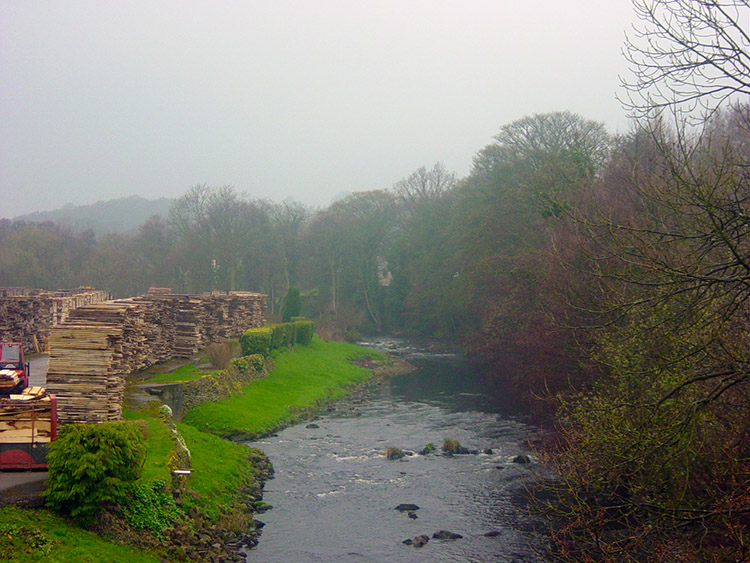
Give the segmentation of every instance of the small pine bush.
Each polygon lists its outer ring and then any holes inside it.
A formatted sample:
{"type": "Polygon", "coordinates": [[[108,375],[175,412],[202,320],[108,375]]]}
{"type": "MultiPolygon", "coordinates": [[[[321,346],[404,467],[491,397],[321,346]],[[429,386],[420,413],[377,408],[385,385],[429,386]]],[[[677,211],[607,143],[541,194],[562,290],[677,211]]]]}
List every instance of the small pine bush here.
{"type": "Polygon", "coordinates": [[[259,354],[265,357],[269,354],[271,347],[272,330],[266,326],[262,328],[253,328],[246,330],[240,339],[243,357],[254,354],[259,354]]]}
{"type": "Polygon", "coordinates": [[[49,444],[47,459],[49,477],[44,495],[50,508],[68,513],[82,524],[90,524],[104,505],[120,503],[128,496],[130,484],[139,477],[146,457],[145,427],[142,423],[124,422],[109,422],[98,424],[70,424],[61,429],[56,440],[49,444]]]}
{"type": "Polygon", "coordinates": [[[294,287],[290,287],[287,291],[282,301],[281,314],[282,318],[282,322],[288,322],[292,319],[290,318],[299,316],[301,309],[301,296],[298,288],[294,287]]]}

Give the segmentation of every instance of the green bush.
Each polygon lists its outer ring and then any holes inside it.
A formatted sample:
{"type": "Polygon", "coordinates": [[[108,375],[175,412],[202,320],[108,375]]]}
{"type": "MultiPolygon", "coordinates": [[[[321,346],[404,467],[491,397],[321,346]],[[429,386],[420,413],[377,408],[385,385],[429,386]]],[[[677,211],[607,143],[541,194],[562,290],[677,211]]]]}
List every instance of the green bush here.
{"type": "Polygon", "coordinates": [[[105,504],[122,502],[127,496],[130,483],[139,478],[146,455],[145,425],[141,423],[123,422],[111,422],[99,424],[73,424],[61,428],[56,441],[50,443],[47,458],[49,477],[44,495],[49,506],[53,509],[66,512],[83,524],[89,524],[105,504]]]}
{"type": "Polygon", "coordinates": [[[313,338],[314,326],[312,321],[304,320],[294,321],[296,332],[296,343],[304,345],[309,345],[313,338]]]}
{"type": "Polygon", "coordinates": [[[298,288],[294,287],[290,287],[287,291],[282,301],[281,314],[282,322],[289,322],[292,317],[299,316],[301,308],[301,296],[298,288]]]}
{"type": "Polygon", "coordinates": [[[240,339],[243,357],[254,354],[260,354],[264,357],[268,355],[271,346],[272,330],[266,326],[262,328],[253,328],[246,330],[240,339]]]}
{"type": "Polygon", "coordinates": [[[246,357],[246,358],[250,366],[257,371],[261,371],[265,369],[265,359],[262,355],[258,354],[254,354],[246,357]]]}
{"type": "Polygon", "coordinates": [[[272,330],[270,349],[277,349],[283,347],[291,348],[295,344],[296,340],[296,327],[294,323],[278,323],[280,324],[266,325],[266,327],[272,330]]]}
{"type": "Polygon", "coordinates": [[[283,323],[284,331],[284,343],[287,348],[293,347],[296,342],[296,328],[294,324],[290,322],[288,323],[283,323]]]}
{"type": "Polygon", "coordinates": [[[283,324],[274,324],[272,325],[264,325],[272,331],[270,345],[270,349],[276,349],[281,348],[284,344],[285,336],[285,332],[283,324]]]}
{"type": "Polygon", "coordinates": [[[182,513],[175,503],[173,496],[167,490],[166,482],[159,480],[149,483],[132,483],[129,488],[129,498],[123,509],[124,519],[134,530],[148,530],[158,538],[163,538],[162,533],[181,517],[182,513]]]}
{"type": "Polygon", "coordinates": [[[460,453],[461,447],[459,441],[454,439],[447,439],[447,438],[443,440],[442,451],[448,455],[452,455],[460,453]]]}
{"type": "Polygon", "coordinates": [[[258,371],[262,371],[265,366],[265,358],[259,354],[253,354],[251,355],[233,359],[232,362],[241,372],[246,372],[252,369],[258,371]]]}
{"type": "Polygon", "coordinates": [[[295,316],[297,317],[292,317],[290,318],[290,322],[294,323],[298,321],[305,321],[306,319],[305,317],[295,316]]]}

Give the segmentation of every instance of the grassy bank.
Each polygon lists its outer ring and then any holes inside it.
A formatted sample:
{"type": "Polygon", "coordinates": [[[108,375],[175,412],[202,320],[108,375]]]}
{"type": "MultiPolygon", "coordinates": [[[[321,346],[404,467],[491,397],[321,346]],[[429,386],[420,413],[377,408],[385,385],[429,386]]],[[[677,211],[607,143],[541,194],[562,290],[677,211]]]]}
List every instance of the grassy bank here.
{"type": "Polygon", "coordinates": [[[316,337],[309,346],[297,346],[294,351],[278,350],[273,353],[274,367],[267,377],[253,382],[240,394],[221,401],[201,404],[189,411],[184,418],[184,422],[201,430],[224,436],[256,437],[295,420],[300,412],[345,394],[348,388],[367,379],[371,372],[350,360],[369,358],[385,361],[385,355],[346,343],[324,341],[316,337]]]}
{"type": "Polygon", "coordinates": [[[46,510],[30,509],[22,509],[14,507],[1,507],[0,512],[0,560],[10,563],[67,563],[71,562],[88,563],[110,562],[115,563],[158,563],[161,559],[157,555],[132,547],[111,542],[92,532],[84,530],[68,520],[46,510]]]}

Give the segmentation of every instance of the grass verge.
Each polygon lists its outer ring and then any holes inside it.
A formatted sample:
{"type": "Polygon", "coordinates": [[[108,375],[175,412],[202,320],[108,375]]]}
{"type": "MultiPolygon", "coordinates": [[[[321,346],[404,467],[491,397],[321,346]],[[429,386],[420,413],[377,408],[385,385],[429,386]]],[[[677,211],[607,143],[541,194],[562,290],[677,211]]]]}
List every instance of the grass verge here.
{"type": "Polygon", "coordinates": [[[385,361],[383,354],[351,344],[324,341],[316,337],[309,346],[297,346],[293,352],[278,350],[273,352],[274,367],[267,377],[253,382],[238,395],[216,402],[201,403],[189,411],[182,421],[198,429],[222,436],[240,437],[251,439],[269,432],[281,425],[296,420],[300,412],[313,408],[321,403],[344,395],[350,387],[367,379],[370,375],[370,370],[351,363],[353,359],[369,358],[385,361]]]}
{"type": "Polygon", "coordinates": [[[31,510],[12,507],[1,507],[0,512],[0,560],[9,563],[68,563],[74,561],[78,563],[99,563],[104,561],[114,563],[159,563],[160,559],[157,555],[132,547],[111,542],[92,532],[84,530],[75,524],[46,510],[37,509],[31,510]]]}
{"type": "Polygon", "coordinates": [[[187,364],[169,372],[158,374],[143,381],[142,383],[168,383],[189,381],[198,379],[213,372],[217,370],[209,370],[201,369],[192,364],[187,364]]]}

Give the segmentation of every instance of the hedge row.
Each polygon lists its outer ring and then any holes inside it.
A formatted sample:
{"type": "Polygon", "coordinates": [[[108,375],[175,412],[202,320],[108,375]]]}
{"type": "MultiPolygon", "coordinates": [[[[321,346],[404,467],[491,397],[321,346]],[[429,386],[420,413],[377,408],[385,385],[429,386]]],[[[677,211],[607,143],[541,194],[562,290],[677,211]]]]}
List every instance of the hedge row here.
{"type": "Polygon", "coordinates": [[[268,355],[271,350],[283,347],[292,347],[296,344],[309,345],[312,340],[314,328],[313,322],[306,320],[297,320],[293,322],[268,325],[261,328],[252,328],[247,330],[240,339],[243,356],[254,354],[268,355]]]}

